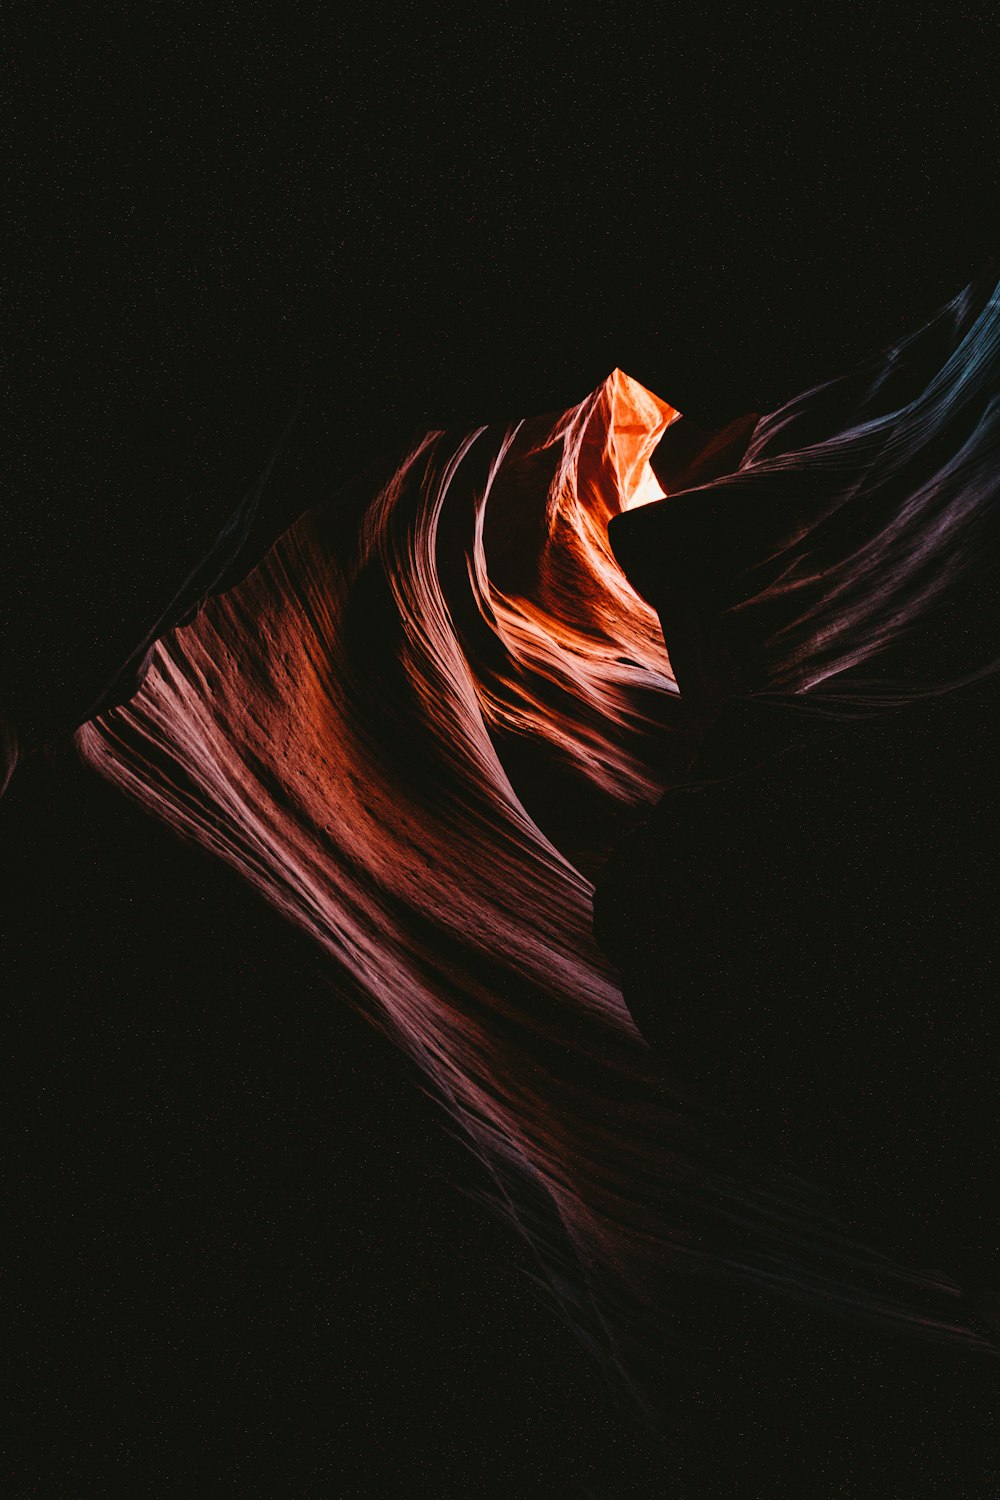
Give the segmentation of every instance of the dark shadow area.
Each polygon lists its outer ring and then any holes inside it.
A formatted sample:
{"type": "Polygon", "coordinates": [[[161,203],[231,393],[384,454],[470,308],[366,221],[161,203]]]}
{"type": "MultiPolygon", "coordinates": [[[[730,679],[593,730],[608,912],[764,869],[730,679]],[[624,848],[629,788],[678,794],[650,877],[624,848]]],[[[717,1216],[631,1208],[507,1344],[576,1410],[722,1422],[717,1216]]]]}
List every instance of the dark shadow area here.
{"type": "Polygon", "coordinates": [[[324,976],[323,959],[230,875],[150,821],[96,779],[64,762],[31,768],[12,789],[0,816],[5,858],[18,876],[6,904],[4,1049],[9,1062],[7,1293],[14,1442],[7,1494],[76,1497],[117,1493],[288,1496],[530,1495],[635,1493],[642,1449],[570,1336],[533,1292],[522,1248],[469,1195],[489,1187],[397,1051],[360,1020],[324,976]]]}

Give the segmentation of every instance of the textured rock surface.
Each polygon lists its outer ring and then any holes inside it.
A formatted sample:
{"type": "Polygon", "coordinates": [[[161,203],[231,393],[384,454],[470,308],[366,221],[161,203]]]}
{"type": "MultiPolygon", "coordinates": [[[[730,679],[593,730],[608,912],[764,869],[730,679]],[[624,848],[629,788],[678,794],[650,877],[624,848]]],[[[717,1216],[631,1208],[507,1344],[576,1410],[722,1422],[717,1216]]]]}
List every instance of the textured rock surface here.
{"type": "MultiPolygon", "coordinates": [[[[83,758],[180,831],[224,858],[325,948],[355,1002],[421,1066],[487,1166],[565,1311],[612,1377],[663,1433],[690,1419],[690,1399],[705,1384],[709,1408],[738,1399],[774,1416],[774,1391],[761,1376],[793,1306],[834,1307],[854,1322],[866,1362],[893,1328],[989,1360],[988,1341],[946,1277],[903,1270],[843,1231],[820,1193],[730,1143],[713,1123],[713,1098],[682,1057],[651,1055],[623,1004],[613,973],[591,938],[591,875],[666,788],[683,780],[706,718],[695,681],[682,701],[652,611],[642,605],[618,568],[606,541],[648,515],[654,574],[661,517],[671,510],[646,462],[674,411],[618,372],[579,406],[560,416],[464,434],[428,434],[379,485],[311,512],[279,542],[249,578],[158,643],[140,693],[79,733],[83,758]],[[736,1372],[741,1339],[759,1351],[749,1387],[736,1372]]],[[[710,517],[755,463],[807,469],[809,457],[773,455],[811,420],[805,403],[756,427],[745,456],[745,428],[719,447],[742,467],[705,490],[710,517]]],[[[807,615],[790,656],[769,656],[767,669],[787,692],[789,673],[816,697],[807,615]]],[[[841,643],[850,663],[871,659],[856,643],[863,610],[841,643]]],[[[966,329],[977,317],[974,295],[948,316],[966,329]]],[[[757,517],[766,544],[775,534],[771,511],[757,517]]],[[[818,402],[829,430],[835,408],[827,393],[818,402]]],[[[874,460],[873,444],[863,438],[859,467],[874,460]]],[[[676,503],[693,513],[697,490],[676,503]]]]}

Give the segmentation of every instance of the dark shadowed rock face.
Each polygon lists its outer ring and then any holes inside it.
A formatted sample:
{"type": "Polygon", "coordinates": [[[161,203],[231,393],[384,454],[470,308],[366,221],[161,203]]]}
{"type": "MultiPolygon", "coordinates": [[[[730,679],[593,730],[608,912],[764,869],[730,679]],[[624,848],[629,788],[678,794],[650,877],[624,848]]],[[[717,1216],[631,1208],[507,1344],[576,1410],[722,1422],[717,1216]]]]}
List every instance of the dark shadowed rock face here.
{"type": "Polygon", "coordinates": [[[1000,815],[995,774],[1000,705],[981,700],[939,702],[862,722],[830,722],[787,707],[734,703],[720,716],[691,769],[690,782],[673,790],[618,850],[598,880],[594,914],[597,937],[622,970],[625,998],[643,1034],[715,1100],[739,1138],[829,1185],[844,1213],[888,1250],[957,1271],[986,1269],[996,1259],[997,1090],[996,917],[1000,815]]]}
{"type": "Polygon", "coordinates": [[[735,433],[737,461],[730,473],[700,476],[664,443],[664,465],[679,461],[681,492],[613,519],[609,531],[616,555],[639,592],[656,607],[689,720],[690,772],[615,855],[597,883],[598,938],[623,971],[626,998],[641,1030],[721,1108],[739,1138],[830,1186],[848,1217],[886,1248],[979,1279],[997,1262],[995,1133],[998,663],[997,388],[1000,335],[997,293],[982,282],[876,360],[765,417],[748,437],[735,433]]]}

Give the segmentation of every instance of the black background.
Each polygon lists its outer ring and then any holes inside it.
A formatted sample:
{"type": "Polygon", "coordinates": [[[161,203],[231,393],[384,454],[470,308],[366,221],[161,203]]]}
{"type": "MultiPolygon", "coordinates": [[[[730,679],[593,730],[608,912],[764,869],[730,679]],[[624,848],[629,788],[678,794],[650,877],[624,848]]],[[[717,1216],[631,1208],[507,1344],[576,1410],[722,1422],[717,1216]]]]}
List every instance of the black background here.
{"type": "MultiPolygon", "coordinates": [[[[371,3],[340,21],[311,6],[281,20],[246,7],[197,15],[39,13],[16,47],[11,214],[17,273],[10,315],[1,674],[11,711],[42,734],[70,723],[155,616],[265,463],[294,405],[306,394],[300,426],[268,489],[255,546],[410,429],[566,407],[617,364],[703,423],[771,405],[895,336],[991,261],[996,205],[996,32],[987,7],[796,9],[794,21],[736,9],[695,24],[686,11],[546,8],[528,24],[503,7],[461,17],[371,3]]],[[[347,1011],[313,954],[231,879],[75,770],[64,750],[33,761],[12,786],[3,814],[10,1046],[14,1062],[14,1304],[23,1314],[13,1370],[23,1443],[16,1494],[520,1495],[612,1494],[635,1454],[596,1379],[523,1281],[519,1248],[460,1195],[476,1176],[403,1063],[347,1011]]]]}

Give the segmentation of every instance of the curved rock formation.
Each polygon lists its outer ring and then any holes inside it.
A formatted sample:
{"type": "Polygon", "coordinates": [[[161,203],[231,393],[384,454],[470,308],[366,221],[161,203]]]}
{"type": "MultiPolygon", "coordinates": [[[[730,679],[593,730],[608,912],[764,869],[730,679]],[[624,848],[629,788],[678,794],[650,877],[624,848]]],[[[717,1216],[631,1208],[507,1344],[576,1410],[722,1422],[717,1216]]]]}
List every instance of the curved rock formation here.
{"type": "MultiPolygon", "coordinates": [[[[884,471],[886,516],[913,484],[887,415],[896,355],[881,378],[810,395],[776,415],[671,460],[675,471],[715,475],[704,489],[666,499],[649,460],[679,414],[619,371],[571,411],[504,427],[427,434],[369,489],[359,488],[300,519],[247,579],[157,642],[139,692],[78,731],[84,760],[181,832],[226,860],[325,948],[366,1013],[412,1056],[495,1180],[498,1198],[534,1250],[543,1279],[614,1381],[660,1433],[677,1423],[677,1392],[703,1383],[698,1354],[718,1286],[729,1283],[988,1356],[992,1345],[946,1276],[895,1266],[841,1226],[821,1191],[727,1137],[714,1101],[680,1058],[656,1055],[638,1032],[591,930],[592,877],[667,788],[684,781],[707,720],[732,691],[840,692],[892,636],[899,611],[885,577],[922,604],[937,592],[932,566],[895,568],[893,550],[876,547],[856,578],[857,533],[832,552],[826,583],[801,539],[827,536],[802,517],[828,518],[858,495],[857,476],[884,471]],[[715,623],[734,600],[751,624],[732,641],[715,623]],[[823,606],[832,595],[860,601],[838,633],[823,606]],[[668,659],[654,610],[633,591],[608,542],[666,621],[668,659]],[[860,402],[847,471],[835,438],[860,402]],[[767,503],[729,516],[767,473],[767,503]],[[690,618],[678,627],[674,613],[678,578],[690,618]],[[749,577],[753,609],[734,595],[749,577]],[[776,593],[785,613],[768,629],[776,593]]],[[[969,506],[929,501],[887,526],[908,560],[946,538],[949,582],[961,583],[974,565],[957,520],[969,506]]],[[[939,381],[930,395],[903,390],[921,432],[951,408],[939,381]]],[[[966,443],[943,466],[966,498],[985,473],[966,443]]],[[[974,322],[973,295],[943,317],[946,347],[974,322]]],[[[976,384],[949,355],[959,390],[976,384]]],[[[977,652],[962,674],[987,669],[977,652]]]]}

